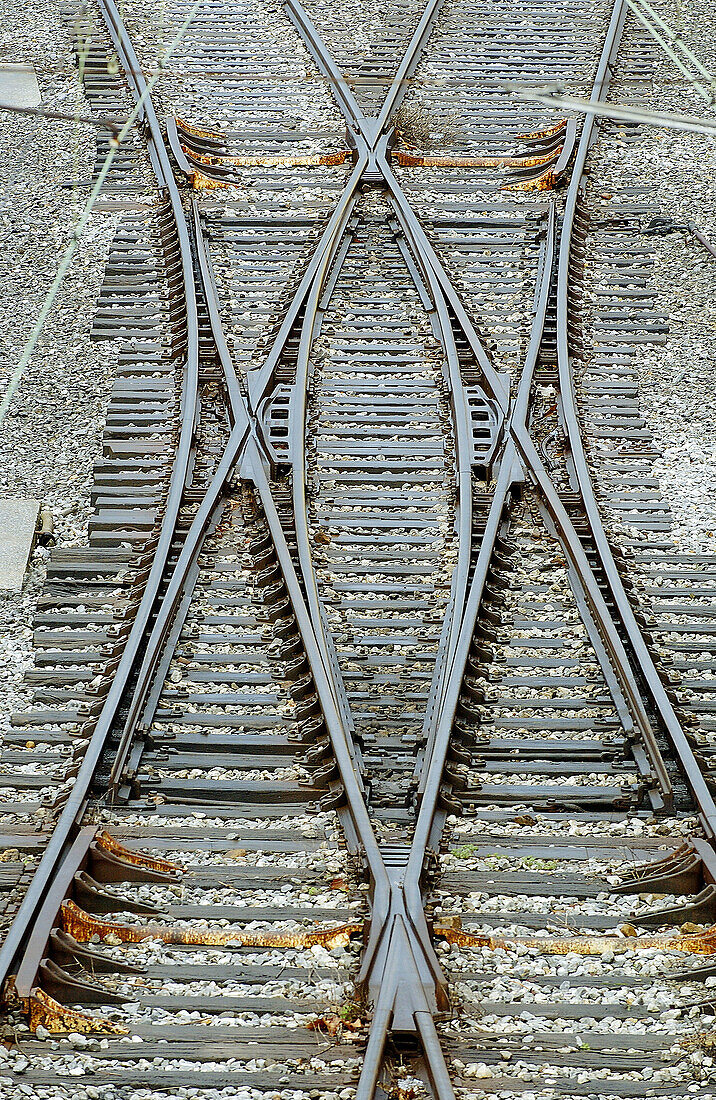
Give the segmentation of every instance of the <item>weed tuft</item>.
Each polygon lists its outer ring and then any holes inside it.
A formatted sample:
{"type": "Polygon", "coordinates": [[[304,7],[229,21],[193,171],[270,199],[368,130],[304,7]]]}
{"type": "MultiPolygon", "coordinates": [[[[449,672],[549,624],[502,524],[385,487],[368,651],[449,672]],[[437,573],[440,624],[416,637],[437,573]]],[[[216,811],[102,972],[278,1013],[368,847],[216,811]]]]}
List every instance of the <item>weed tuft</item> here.
{"type": "Polygon", "coordinates": [[[392,120],[398,144],[405,147],[422,149],[453,144],[461,132],[459,127],[457,114],[439,115],[433,113],[419,103],[415,102],[401,105],[395,113],[392,120]]]}

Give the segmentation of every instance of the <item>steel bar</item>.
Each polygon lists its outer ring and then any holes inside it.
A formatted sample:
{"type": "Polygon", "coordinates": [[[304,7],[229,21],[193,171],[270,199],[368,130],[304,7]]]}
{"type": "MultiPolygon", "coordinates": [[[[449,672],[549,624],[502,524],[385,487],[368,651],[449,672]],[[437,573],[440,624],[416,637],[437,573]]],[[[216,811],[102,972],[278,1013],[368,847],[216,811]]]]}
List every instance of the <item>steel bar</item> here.
{"type": "MultiPolygon", "coordinates": [[[[568,333],[569,288],[569,265],[573,224],[580,196],[585,186],[584,171],[588,151],[596,136],[594,115],[585,118],[566,201],[559,255],[558,282],[557,348],[560,382],[566,426],[576,473],[594,541],[618,611],[652,698],[680,761],[686,778],[694,796],[706,834],[711,840],[716,839],[716,805],[651,657],[633,613],[604,531],[595,497],[578,419],[568,333]]],[[[608,85],[627,10],[626,0],[616,0],[592,91],[592,100],[599,101],[608,85]]],[[[635,682],[632,691],[638,699],[638,688],[635,682]]]]}
{"type": "MultiPolygon", "coordinates": [[[[73,836],[87,800],[90,783],[124,693],[128,679],[138,657],[155,604],[173,538],[190,460],[195,421],[198,384],[198,323],[189,234],[178,189],[175,182],[154,108],[149,97],[143,107],[152,161],[160,186],[166,190],[175,221],[182,258],[182,290],[187,330],[187,349],[181,400],[181,428],[164,509],[163,523],[142,598],[111,686],[69,796],[0,952],[0,988],[4,982],[51,881],[56,865],[73,836]]],[[[101,0],[102,13],[119,55],[128,70],[133,70],[132,84],[137,100],[144,94],[145,84],[137,59],[113,0],[101,0]]]]}

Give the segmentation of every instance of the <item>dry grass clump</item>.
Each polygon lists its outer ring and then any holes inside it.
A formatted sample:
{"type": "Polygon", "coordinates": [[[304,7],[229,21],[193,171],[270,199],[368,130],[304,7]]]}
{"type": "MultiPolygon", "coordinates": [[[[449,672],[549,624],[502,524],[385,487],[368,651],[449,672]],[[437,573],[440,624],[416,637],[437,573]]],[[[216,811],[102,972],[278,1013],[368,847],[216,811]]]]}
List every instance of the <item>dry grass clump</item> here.
{"type": "Polygon", "coordinates": [[[432,113],[424,106],[416,102],[399,106],[392,120],[398,143],[406,147],[419,149],[436,148],[454,143],[460,132],[457,114],[439,115],[432,113]]]}

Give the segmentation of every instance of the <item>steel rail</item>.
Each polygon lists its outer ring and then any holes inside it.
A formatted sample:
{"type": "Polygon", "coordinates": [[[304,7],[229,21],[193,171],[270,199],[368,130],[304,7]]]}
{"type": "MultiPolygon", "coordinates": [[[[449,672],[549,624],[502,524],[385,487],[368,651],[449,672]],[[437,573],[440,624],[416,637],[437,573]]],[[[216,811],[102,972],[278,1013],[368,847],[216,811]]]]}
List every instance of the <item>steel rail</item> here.
{"type": "MultiPolygon", "coordinates": [[[[90,785],[145,638],[168,558],[188,472],[196,419],[198,386],[198,320],[189,234],[178,188],[174,178],[151,97],[147,95],[139,117],[144,123],[151,160],[159,185],[166,193],[175,221],[181,255],[181,272],[187,331],[187,347],[181,394],[181,428],[164,508],[161,529],[143,594],[110,688],[101,710],[71,791],[0,950],[0,989],[4,983],[40,907],[58,864],[72,841],[88,800],[90,785]]],[[[137,100],[146,94],[146,82],[134,50],[128,38],[114,0],[100,0],[100,9],[130,86],[137,100]]]]}
{"type": "Polygon", "coordinates": [[[213,336],[222,369],[229,402],[229,417],[232,423],[232,431],[217,469],[208,487],[185,539],[158,611],[133,690],[131,702],[110,771],[107,794],[112,797],[118,790],[127,758],[143,717],[147,699],[158,670],[163,649],[176,625],[179,606],[192,591],[196,580],[195,567],[227,481],[244,448],[253,426],[221,324],[217,289],[206,241],[202,232],[198,204],[193,199],[192,208],[194,237],[201,281],[213,336]]]}
{"type": "Polygon", "coordinates": [[[306,444],[310,355],[317,323],[317,316],[326,278],[340,246],[342,238],[356,202],[355,188],[352,188],[350,200],[345,207],[341,220],[336,222],[332,238],[324,250],[309,293],[300,335],[295,378],[290,409],[289,440],[289,455],[292,465],[292,491],[294,523],[298,557],[309,608],[326,673],[330,681],[335,703],[349,732],[355,728],[331,633],[325,623],[325,615],[318,589],[318,581],[309,539],[306,487],[306,444]]]}
{"type": "MultiPolygon", "coordinates": [[[[262,446],[260,425],[248,401],[241,392],[223,330],[218,302],[218,293],[209,251],[200,229],[198,205],[194,202],[194,211],[200,269],[212,333],[227,380],[234,379],[229,388],[235,419],[246,416],[250,429],[240,456],[239,476],[252,482],[258,492],[272,537],[280,569],[298,625],[347,798],[353,836],[349,838],[355,851],[359,840],[378,897],[387,891],[387,882],[377,842],[368,814],[352,741],[337,703],[332,668],[326,665],[313,622],[306,606],[301,587],[271,491],[267,470],[269,465],[262,446]]],[[[360,177],[360,162],[350,178],[317,248],[311,268],[315,279],[325,257],[325,271],[330,268],[331,258],[345,230],[360,177]]],[[[278,362],[290,330],[282,325],[267,356],[268,366],[278,362]]],[[[303,279],[296,293],[303,300],[301,288],[310,281],[303,279]]],[[[265,374],[263,367],[256,373],[265,374]]]]}
{"type": "Polygon", "coordinates": [[[337,225],[342,221],[345,212],[360,184],[363,173],[368,163],[368,153],[364,150],[359,153],[355,166],[333,211],[288,307],[271,349],[263,366],[247,371],[247,384],[250,408],[254,414],[260,414],[260,406],[267,393],[287,339],[309,294],[326,252],[332,245],[337,225]]]}
{"type": "MultiPolygon", "coordinates": [[[[422,48],[433,25],[442,0],[430,0],[412,37],[393,80],[378,119],[366,119],[311,19],[297,0],[284,0],[284,5],[314,58],[336,89],[336,97],[348,125],[357,125],[356,142],[362,138],[366,148],[372,152],[390,115],[404,93],[406,75],[413,71],[422,48]]],[[[464,398],[458,401],[456,394],[464,395],[452,329],[442,296],[433,289],[437,319],[448,364],[447,382],[449,386],[456,438],[460,517],[459,560],[450,601],[451,610],[462,605],[466,588],[470,557],[471,507],[471,484],[468,455],[469,441],[468,416],[464,398]]],[[[419,258],[424,253],[415,231],[419,226],[408,204],[394,207],[404,233],[419,258]]],[[[295,423],[302,427],[305,420],[305,402],[303,396],[307,378],[307,366],[299,358],[300,382],[297,378],[297,396],[298,408],[295,423]]],[[[305,508],[305,469],[294,481],[295,514],[297,523],[305,508]]],[[[313,576],[307,537],[299,547],[303,568],[309,578],[313,576]]],[[[455,648],[456,632],[452,626],[449,632],[449,651],[455,648]]],[[[430,266],[423,263],[424,275],[434,284],[430,266]]],[[[384,163],[384,149],[379,154],[379,164],[384,163]]],[[[310,344],[304,349],[302,332],[302,350],[307,357],[310,344]]],[[[318,288],[315,292],[316,304],[320,292],[318,288]]],[[[315,587],[315,577],[310,586],[315,587]]]]}
{"type": "Polygon", "coordinates": [[[417,66],[422,49],[433,28],[443,0],[428,0],[426,7],[406,49],[398,69],[392,81],[375,125],[376,134],[381,134],[385,129],[408,89],[407,82],[417,66]]]}
{"type": "MultiPolygon", "coordinates": [[[[421,230],[409,203],[393,203],[404,235],[421,263],[424,276],[430,284],[439,334],[445,352],[448,368],[447,375],[456,441],[459,491],[459,558],[452,584],[449,609],[446,615],[447,653],[451,654],[455,648],[459,626],[456,610],[464,604],[471,552],[471,530],[472,490],[468,452],[471,433],[452,327],[444,299],[437,286],[429,263],[425,262],[424,241],[420,239],[421,230]]],[[[366,119],[316,28],[298,0],[284,0],[284,5],[315,59],[340,92],[337,97],[347,123],[357,122],[358,130],[354,137],[357,143],[362,139],[366,148],[374,149],[386,124],[406,90],[405,81],[416,65],[422,48],[437,16],[442,0],[429,0],[393,79],[378,119],[366,119]]],[[[385,178],[385,145],[378,153],[378,166],[385,178]]],[[[439,676],[433,684],[433,702],[441,680],[439,676]]],[[[387,180],[392,197],[398,185],[387,180]]]]}
{"type": "MultiPolygon", "coordinates": [[[[392,878],[387,892],[374,891],[369,936],[357,984],[369,989],[375,1007],[355,1100],[371,1100],[376,1090],[387,1035],[391,1027],[420,1034],[432,1083],[437,1100],[453,1100],[454,1094],[435,1028],[434,1016],[437,1009],[447,1007],[447,984],[433,948],[422,906],[414,918],[408,913],[401,884],[392,878]]],[[[397,216],[406,237],[433,289],[438,329],[442,336],[448,364],[447,380],[451,390],[455,432],[459,450],[460,508],[460,547],[459,574],[454,590],[455,608],[463,603],[469,568],[471,523],[471,491],[468,455],[468,420],[454,339],[447,309],[441,296],[435,294],[434,277],[414,230],[421,230],[411,210],[395,207],[397,216]]],[[[355,119],[359,131],[352,134],[360,160],[367,154],[366,178],[385,177],[384,168],[388,137],[381,132],[383,124],[402,92],[405,75],[412,67],[432,25],[438,6],[437,0],[430,0],[390,89],[388,109],[382,112],[379,120],[365,119],[350,96],[337,97],[349,127],[355,119]]],[[[335,67],[316,29],[296,0],[285,0],[314,57],[320,58],[325,72],[335,67]]],[[[294,493],[297,506],[301,504],[304,476],[301,469],[300,486],[294,493]]],[[[305,423],[305,405],[296,419],[296,425],[305,423]]],[[[303,333],[314,331],[312,319],[308,318],[303,333]]],[[[304,394],[305,368],[303,363],[300,390],[304,394]]],[[[313,298],[317,304],[320,288],[316,288],[313,298]]],[[[311,343],[307,338],[306,360],[311,343]]]]}
{"type": "MultiPolygon", "coordinates": [[[[422,903],[411,908],[406,905],[405,879],[394,884],[391,910],[380,923],[373,919],[365,948],[358,983],[372,992],[375,1009],[355,1100],[369,1100],[373,1095],[379,1076],[382,1057],[390,1028],[394,1024],[401,999],[401,1014],[410,1016],[423,1045],[432,1086],[438,1100],[452,1100],[454,1094],[434,1023],[435,1010],[447,1006],[447,981],[433,947],[422,903]],[[426,996],[426,976],[431,974],[435,992],[431,997],[426,996]]],[[[430,267],[403,211],[394,204],[400,226],[417,259],[428,286],[435,326],[445,352],[446,374],[455,434],[458,481],[458,561],[455,567],[442,639],[445,643],[440,665],[434,675],[430,694],[439,709],[438,697],[443,689],[442,669],[449,666],[458,644],[469,575],[472,546],[472,497],[469,424],[453,331],[446,305],[430,267]]],[[[428,738],[425,759],[430,760],[430,742],[428,738]]],[[[430,730],[433,716],[429,714],[426,721],[430,730]]]]}
{"type": "Polygon", "coordinates": [[[283,0],[289,18],[298,31],[319,70],[327,80],[349,127],[354,132],[358,132],[365,123],[365,115],[358,105],[350,85],[338,67],[334,59],[325,46],[307,12],[297,0],[283,0]]]}
{"type": "MultiPolygon", "coordinates": [[[[336,255],[354,206],[360,181],[368,162],[367,152],[362,151],[347,182],[293,298],[270,353],[262,367],[247,373],[251,415],[260,417],[263,402],[270,399],[269,388],[285,342],[305,305],[299,345],[299,354],[290,412],[289,431],[289,454],[294,466],[292,489],[294,501],[294,520],[300,564],[327,683],[347,736],[354,727],[331,636],[325,625],[310,550],[307,527],[305,471],[305,421],[307,405],[308,364],[316,317],[325,278],[336,255]]],[[[356,766],[357,758],[353,740],[348,738],[350,754],[356,766]]]]}
{"type": "MultiPolygon", "coordinates": [[[[455,617],[457,635],[443,694],[443,699],[433,737],[426,747],[424,771],[426,778],[408,860],[400,886],[405,913],[424,952],[432,957],[441,974],[440,965],[432,947],[424,909],[421,885],[429,843],[436,850],[444,821],[435,829],[444,769],[466,664],[497,535],[513,478],[514,444],[510,441],[507,445],[469,590],[460,616],[455,617]]],[[[437,1100],[449,1100],[454,1094],[435,1027],[433,1012],[423,1010],[416,1004],[415,983],[406,991],[400,987],[406,976],[396,968],[396,958],[410,957],[405,945],[390,940],[382,947],[385,955],[378,994],[356,1100],[369,1100],[378,1078],[380,1062],[391,1023],[391,1008],[402,992],[411,994],[413,1013],[424,1050],[429,1075],[437,1100]]],[[[555,229],[554,206],[552,206],[546,249],[548,260],[544,265],[537,310],[520,387],[521,406],[525,409],[543,330],[549,294],[552,255],[554,251],[555,229]]],[[[373,945],[369,939],[363,967],[378,967],[380,942],[373,945]]],[[[433,274],[431,288],[440,303],[440,314],[446,311],[433,274]]]]}
{"type": "MultiPolygon", "coordinates": [[[[589,603],[579,573],[571,569],[571,582],[580,615],[593,645],[599,663],[618,715],[626,732],[633,731],[634,727],[632,713],[621,689],[620,682],[603,642],[599,627],[590,611],[589,603]]],[[[514,422],[527,427],[529,396],[529,388],[520,386],[512,417],[514,422]]],[[[643,772],[649,767],[643,752],[632,746],[633,755],[639,769],[643,772]]],[[[550,270],[555,258],[554,236],[549,254],[550,270]]],[[[656,793],[650,790],[649,794],[653,805],[656,809],[656,793]]],[[[552,216],[556,218],[554,204],[551,211],[552,216]]],[[[559,531],[555,530],[556,537],[561,540],[559,531]]]]}
{"type": "MultiPolygon", "coordinates": [[[[467,588],[472,550],[472,495],[470,449],[471,434],[453,331],[447,308],[432,270],[403,210],[394,204],[400,226],[417,258],[429,288],[428,295],[432,300],[435,328],[444,348],[447,364],[447,382],[450,396],[456,445],[459,494],[458,499],[458,561],[454,570],[450,597],[441,638],[441,661],[432,679],[428,709],[424,730],[426,737],[425,761],[430,759],[434,729],[441,712],[440,696],[444,693],[444,669],[450,667],[458,644],[467,588]]],[[[364,952],[359,983],[373,988],[379,997],[395,999],[396,991],[390,989],[385,977],[387,971],[386,956],[389,951],[389,925],[372,923],[370,935],[364,952]]],[[[420,962],[427,965],[433,975],[436,989],[435,1003],[447,1003],[447,982],[433,947],[422,907],[410,914],[412,930],[424,957],[420,962]]],[[[387,1016],[377,1012],[374,1018],[381,1027],[387,1016]]],[[[421,794],[425,768],[421,765],[419,778],[421,794]]]]}
{"type": "MultiPolygon", "coordinates": [[[[537,303],[524,363],[511,418],[526,420],[531,386],[543,332],[549,295],[553,260],[555,255],[556,237],[556,205],[552,200],[549,211],[543,254],[541,275],[537,290],[537,303]]],[[[454,707],[450,698],[456,659],[459,665],[458,651],[464,627],[465,616],[470,614],[466,597],[464,611],[457,624],[455,645],[447,657],[442,680],[441,703],[437,718],[430,731],[430,737],[426,745],[425,758],[432,763],[435,754],[445,760],[448,744],[444,751],[435,745],[438,738],[444,735],[444,725],[447,714],[452,725],[457,698],[454,707]]],[[[495,497],[499,486],[502,468],[505,467],[510,476],[509,485],[513,480],[513,470],[516,456],[513,443],[509,440],[502,456],[495,497]]],[[[423,770],[420,780],[421,808],[422,813],[430,768],[423,770]]],[[[484,535],[480,545],[481,553],[485,540],[484,535]]],[[[471,627],[474,632],[474,620],[471,627]]],[[[504,493],[506,499],[507,488],[504,493]]]]}
{"type": "Polygon", "coordinates": [[[188,533],[157,620],[151,641],[152,649],[143,668],[142,695],[145,699],[158,656],[180,601],[186,578],[200,551],[203,538],[226,481],[239,465],[239,476],[252,482],[257,488],[270,529],[278,561],[299,628],[347,798],[355,846],[358,841],[370,873],[377,905],[390,888],[365,803],[363,789],[356,763],[354,746],[340,709],[333,671],[306,605],[271,492],[266,470],[270,466],[261,442],[262,434],[254,405],[259,407],[307,294],[321,281],[344,231],[367,158],[361,155],[333,212],[263,365],[247,375],[249,398],[244,399],[222,328],[215,278],[206,243],[200,231],[198,208],[194,202],[194,216],[199,264],[212,333],[225,377],[234,427],[219,466],[188,533]]]}
{"type": "MultiPolygon", "coordinates": [[[[425,855],[430,848],[437,852],[442,827],[435,829],[442,779],[467,660],[497,538],[510,491],[515,479],[516,449],[512,439],[508,438],[501,460],[497,483],[488,514],[462,617],[456,649],[452,659],[446,683],[443,705],[430,749],[426,754],[426,778],[404,880],[404,887],[409,911],[416,921],[424,911],[420,886],[425,866],[425,855]]],[[[545,261],[543,265],[536,310],[512,416],[526,418],[530,392],[546,318],[556,237],[556,215],[554,201],[550,209],[545,247],[545,261]]]]}
{"type": "Polygon", "coordinates": [[[174,624],[176,611],[184,595],[188,577],[200,553],[214,513],[221,500],[225,485],[248,438],[248,425],[242,423],[234,428],[210,485],[201,502],[184,541],[165,594],[159,607],[133,694],[128,716],[124,725],[111,770],[108,791],[111,796],[119,787],[123,768],[132,745],[163,648],[174,624]]]}
{"type": "MultiPolygon", "coordinates": [[[[672,794],[671,783],[652,730],[629,660],[612,615],[599,588],[581,541],[537,450],[533,443],[525,419],[508,416],[506,423],[507,434],[514,440],[520,459],[540,494],[557,530],[563,550],[579,577],[596,624],[623,694],[628,703],[646,747],[661,789],[667,802],[672,794]]],[[[379,158],[380,167],[392,192],[394,201],[401,203],[416,225],[416,234],[463,332],[482,370],[486,385],[505,413],[509,413],[509,398],[504,381],[487,358],[477,335],[444,268],[410,206],[390,166],[379,158]]]]}
{"type": "MultiPolygon", "coordinates": [[[[368,1100],[375,1092],[386,1038],[398,1011],[421,1036],[432,1081],[438,1100],[451,1100],[454,1095],[434,1025],[435,1004],[444,980],[430,943],[420,891],[426,847],[431,836],[453,718],[445,723],[444,754],[441,760],[434,744],[426,762],[429,778],[419,816],[421,831],[414,835],[408,869],[401,883],[387,881],[386,869],[377,845],[368,861],[373,881],[373,906],[370,935],[361,975],[365,981],[374,970],[380,976],[374,990],[374,1015],[357,1094],[358,1100],[368,1100]]],[[[370,119],[365,121],[346,92],[341,105],[349,123],[358,122],[359,131],[355,138],[359,162],[367,160],[389,185],[397,215],[431,285],[447,355],[452,334],[446,300],[449,304],[467,337],[494,396],[506,414],[510,400],[503,380],[495,373],[449,280],[386,162],[387,139],[370,119]]],[[[579,541],[524,426],[514,424],[514,416],[510,418],[509,442],[500,477],[500,496],[505,498],[512,480],[514,464],[512,449],[516,447],[548,501],[566,538],[566,551],[591,584],[592,601],[604,604],[579,541]]],[[[308,293],[310,298],[302,333],[303,406],[297,423],[305,424],[305,387],[314,316],[323,282],[318,273],[327,271],[326,251],[337,238],[326,231],[313,271],[307,271],[302,282],[303,293],[294,297],[292,322],[283,321],[287,333],[308,293]]],[[[339,766],[352,814],[356,803],[366,813],[356,832],[363,847],[366,833],[376,843],[355,772],[350,739],[338,716],[337,731],[331,731],[332,742],[345,750],[339,766]]],[[[329,56],[308,18],[297,22],[304,35],[310,34],[312,51],[317,58],[329,56]]],[[[490,513],[490,528],[496,538],[503,507],[498,496],[490,513]]],[[[265,482],[259,491],[268,516],[274,510],[269,486],[265,482]]],[[[273,367],[262,367],[262,386],[254,386],[253,394],[263,396],[273,367]]],[[[547,265],[544,266],[540,308],[546,308],[547,265]]],[[[457,637],[469,648],[473,627],[467,626],[457,637]]],[[[278,546],[282,535],[276,513],[271,527],[278,546]]],[[[294,500],[302,494],[305,505],[304,469],[298,494],[294,484],[294,500]]],[[[456,706],[462,676],[452,685],[456,706]]],[[[533,338],[530,350],[535,358],[539,344],[533,338]]],[[[522,408],[526,415],[527,392],[523,389],[522,408]]],[[[293,570],[287,554],[283,573],[293,570]]],[[[425,36],[415,34],[413,41],[421,44],[425,36]]],[[[301,624],[307,637],[311,622],[301,624]]],[[[482,555],[486,578],[489,563],[482,555]]],[[[605,604],[607,629],[612,627],[605,604]]],[[[330,674],[326,684],[332,692],[330,674]]],[[[288,0],[289,9],[298,7],[288,0]]]]}
{"type": "MultiPolygon", "coordinates": [[[[431,683],[423,728],[426,744],[425,756],[429,759],[431,741],[444,694],[446,679],[445,672],[451,665],[457,643],[467,590],[472,553],[473,505],[472,480],[472,426],[462,380],[455,338],[446,302],[411,223],[400,206],[394,204],[399,223],[407,241],[417,258],[428,286],[429,296],[432,300],[436,332],[444,351],[447,371],[443,371],[448,388],[455,440],[458,489],[457,519],[458,556],[451,582],[451,590],[438,652],[439,658],[431,683]]],[[[425,773],[421,768],[421,780],[425,773]]]]}
{"type": "Polygon", "coordinates": [[[455,1100],[455,1094],[434,1023],[435,1011],[432,997],[426,994],[426,981],[421,953],[415,953],[416,942],[422,947],[421,932],[412,925],[402,885],[399,891],[392,890],[391,910],[385,924],[388,930],[380,981],[374,1001],[373,1013],[359,1081],[356,1087],[355,1100],[372,1100],[378,1083],[386,1041],[390,1030],[414,1031],[421,1039],[436,1100],[455,1100]]]}
{"type": "MultiPolygon", "coordinates": [[[[593,539],[617,609],[650,695],[681,765],[682,770],[695,800],[705,833],[711,841],[716,840],[716,804],[665,689],[634,615],[603,528],[583,443],[577,410],[574,372],[570,353],[568,328],[571,242],[577,205],[586,187],[585,168],[588,152],[597,135],[595,115],[586,114],[566,199],[559,255],[557,294],[557,355],[563,415],[576,475],[593,539]]],[[[616,0],[589,102],[599,102],[609,85],[612,65],[618,48],[628,7],[625,0],[616,0]]]]}
{"type": "Polygon", "coordinates": [[[389,138],[386,128],[390,117],[404,96],[407,86],[406,81],[416,66],[422,49],[434,25],[442,0],[429,0],[401,60],[397,73],[393,77],[379,116],[366,116],[360,107],[350,86],[341,72],[313,22],[299,0],[282,0],[289,17],[296,27],[310,53],[334,90],[336,100],[348,127],[349,142],[355,145],[358,155],[366,153],[370,162],[365,177],[367,181],[378,182],[382,175],[375,158],[385,156],[389,138]]]}
{"type": "MultiPolygon", "coordinates": [[[[206,524],[223,486],[239,466],[239,477],[253,483],[259,495],[271,534],[280,569],[298,625],[347,798],[355,851],[358,840],[369,870],[377,898],[387,892],[388,886],[376,838],[371,825],[355,760],[353,745],[337,703],[332,670],[326,666],[313,621],[307,608],[270,488],[267,472],[269,464],[261,442],[261,430],[255,414],[241,391],[223,331],[213,268],[206,243],[200,231],[198,209],[195,202],[194,211],[200,269],[212,333],[226,379],[235,425],[216,474],[190,529],[166,597],[176,607],[182,573],[186,574],[200,544],[206,524]]],[[[356,170],[346,187],[314,257],[329,264],[331,245],[339,241],[351,209],[351,200],[360,177],[356,170]]],[[[282,325],[267,356],[268,365],[278,363],[290,329],[282,325]]],[[[300,299],[303,280],[296,294],[300,299]]],[[[265,374],[265,365],[255,373],[265,374]]]]}
{"type": "MultiPolygon", "coordinates": [[[[355,1100],[372,1100],[377,1085],[386,1038],[391,1027],[420,1035],[436,1097],[440,1100],[454,1100],[454,1093],[435,1029],[434,1016],[437,1009],[447,1007],[446,982],[431,943],[424,912],[414,921],[407,912],[401,884],[388,876],[380,853],[381,879],[388,887],[373,890],[370,930],[358,984],[369,989],[374,1005],[374,1012],[355,1100]]],[[[364,162],[359,178],[381,179],[387,146],[387,135],[382,134],[374,119],[365,119],[351,95],[343,90],[339,103],[350,129],[355,120],[359,129],[352,133],[359,163],[364,162]]],[[[313,56],[320,59],[325,73],[335,68],[329,53],[312,22],[296,0],[284,0],[313,56]]],[[[437,11],[437,0],[431,0],[411,41],[410,54],[405,57],[389,94],[395,100],[405,72],[416,60],[437,11]]],[[[305,367],[314,323],[308,315],[302,334],[308,333],[301,366],[303,384],[296,387],[301,395],[305,393],[305,367]]],[[[456,433],[461,435],[462,458],[467,444],[466,424],[456,417],[456,433]]],[[[459,380],[456,351],[453,363],[449,364],[448,381],[453,384],[459,380]]],[[[438,325],[447,333],[454,347],[446,309],[438,325]]],[[[296,419],[296,428],[305,423],[305,403],[296,419]]],[[[303,490],[294,483],[295,501],[300,505],[303,490]]],[[[464,522],[471,524],[470,508],[463,507],[464,522]]],[[[468,501],[463,480],[461,500],[464,507],[468,501]]],[[[318,303],[320,288],[314,287],[312,302],[318,303]]],[[[415,224],[409,228],[409,240],[413,240],[411,229],[420,227],[408,207],[415,224]]],[[[406,229],[406,221],[401,211],[396,210],[402,226],[406,229]]],[[[460,566],[467,577],[469,559],[460,566]]],[[[420,245],[413,243],[414,250],[420,259],[420,245]]],[[[428,274],[431,269],[422,262],[421,266],[428,274]]]]}

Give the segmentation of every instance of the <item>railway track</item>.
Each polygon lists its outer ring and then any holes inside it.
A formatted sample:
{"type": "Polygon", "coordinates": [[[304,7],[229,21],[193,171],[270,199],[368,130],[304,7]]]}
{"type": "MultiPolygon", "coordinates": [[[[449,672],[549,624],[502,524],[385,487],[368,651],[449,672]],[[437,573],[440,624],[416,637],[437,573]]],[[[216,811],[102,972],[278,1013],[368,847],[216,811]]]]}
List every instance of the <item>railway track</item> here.
{"type": "MultiPolygon", "coordinates": [[[[5,927],[0,969],[8,1018],[1,1074],[9,1095],[69,1096],[80,1075],[85,1096],[349,1097],[711,1096],[711,964],[716,869],[709,680],[711,559],[686,556],[665,540],[669,508],[646,478],[650,457],[631,361],[635,343],[662,337],[665,323],[650,312],[639,198],[624,194],[604,208],[587,171],[609,138],[592,121],[557,119],[545,108],[517,112],[502,82],[560,77],[598,99],[619,69],[627,5],[399,4],[356,12],[289,0],[278,9],[205,2],[144,109],[140,142],[120,156],[107,193],[138,191],[109,256],[92,336],[122,340],[86,551],[54,552],[36,630],[35,709],[17,716],[2,759],[5,927]]],[[[144,95],[157,47],[152,9],[100,0],[97,16],[68,14],[88,93],[107,115],[144,95]]],[[[654,56],[630,30],[628,65],[641,72],[654,56]]],[[[170,37],[191,10],[183,3],[162,11],[162,34],[170,37]]]]}

